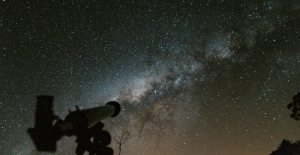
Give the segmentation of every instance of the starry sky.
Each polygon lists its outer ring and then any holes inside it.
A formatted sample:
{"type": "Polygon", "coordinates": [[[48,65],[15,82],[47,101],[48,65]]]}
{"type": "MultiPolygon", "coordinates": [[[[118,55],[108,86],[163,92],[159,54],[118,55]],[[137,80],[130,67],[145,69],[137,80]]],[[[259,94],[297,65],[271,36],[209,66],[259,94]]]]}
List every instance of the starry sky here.
{"type": "MultiPolygon", "coordinates": [[[[293,95],[300,91],[300,2],[296,0],[219,0],[180,0],[169,1],[153,0],[97,0],[57,1],[1,0],[0,6],[0,154],[17,154],[21,155],[44,154],[36,152],[26,130],[33,126],[36,95],[46,94],[55,96],[55,113],[64,118],[68,113],[68,108],[75,109],[75,104],[82,108],[89,108],[104,104],[108,101],[115,100],[122,104],[122,112],[117,118],[105,120],[106,130],[110,131],[113,137],[126,129],[130,131],[130,137],[123,147],[122,155],[265,155],[271,153],[284,138],[294,140],[300,139],[299,123],[289,117],[290,112],[286,107],[292,100],[293,95]]],[[[73,137],[65,137],[58,144],[57,155],[72,154],[75,150],[76,145],[73,137]]]]}

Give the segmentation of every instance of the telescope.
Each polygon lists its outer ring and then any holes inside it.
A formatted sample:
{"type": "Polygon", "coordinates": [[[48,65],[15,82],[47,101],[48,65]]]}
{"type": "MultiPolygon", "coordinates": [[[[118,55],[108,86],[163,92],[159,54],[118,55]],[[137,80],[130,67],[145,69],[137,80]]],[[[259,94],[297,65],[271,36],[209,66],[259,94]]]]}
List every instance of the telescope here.
{"type": "Polygon", "coordinates": [[[53,108],[53,104],[54,96],[41,95],[37,97],[37,106],[35,114],[35,123],[34,128],[29,128],[28,132],[35,146],[38,151],[55,152],[57,148],[56,145],[57,141],[63,136],[77,136],[76,141],[78,144],[76,150],[76,155],[82,155],[86,152],[89,152],[90,155],[113,155],[113,151],[110,147],[106,147],[111,143],[111,136],[108,131],[103,130],[104,125],[101,121],[109,117],[115,117],[120,113],[121,109],[119,102],[111,101],[106,104],[106,105],[88,109],[82,110],[76,107],[77,110],[69,113],[64,120],[60,119],[58,116],[54,115],[53,108]]]}

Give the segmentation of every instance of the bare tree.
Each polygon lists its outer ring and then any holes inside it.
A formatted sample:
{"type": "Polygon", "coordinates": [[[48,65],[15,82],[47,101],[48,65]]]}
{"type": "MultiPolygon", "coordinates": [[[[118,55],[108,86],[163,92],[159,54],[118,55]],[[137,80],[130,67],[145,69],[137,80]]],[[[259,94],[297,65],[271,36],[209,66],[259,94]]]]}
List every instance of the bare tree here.
{"type": "Polygon", "coordinates": [[[125,143],[130,137],[130,132],[128,130],[122,129],[119,135],[118,135],[113,139],[119,150],[119,155],[121,155],[122,147],[125,143]]]}

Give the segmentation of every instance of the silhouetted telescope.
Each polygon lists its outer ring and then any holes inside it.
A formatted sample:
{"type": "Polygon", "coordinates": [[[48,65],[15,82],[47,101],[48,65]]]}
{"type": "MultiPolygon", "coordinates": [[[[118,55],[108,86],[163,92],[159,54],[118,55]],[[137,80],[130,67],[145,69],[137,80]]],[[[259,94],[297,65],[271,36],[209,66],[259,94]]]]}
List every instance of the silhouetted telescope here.
{"type": "Polygon", "coordinates": [[[100,145],[108,145],[111,140],[110,134],[106,131],[102,130],[104,125],[101,121],[109,117],[114,117],[119,114],[121,109],[120,104],[114,101],[109,102],[105,105],[83,110],[80,110],[77,106],[77,110],[69,113],[64,120],[60,119],[54,115],[53,110],[53,102],[54,96],[48,96],[42,95],[37,97],[37,107],[35,117],[35,127],[27,130],[34,143],[38,151],[56,152],[56,143],[63,135],[70,136],[77,136],[78,145],[85,144],[81,146],[87,147],[82,150],[90,151],[93,145],[99,144],[100,145]],[[96,138],[92,136],[98,135],[96,134],[101,133],[96,137],[100,137],[97,142],[90,140],[96,138]]]}

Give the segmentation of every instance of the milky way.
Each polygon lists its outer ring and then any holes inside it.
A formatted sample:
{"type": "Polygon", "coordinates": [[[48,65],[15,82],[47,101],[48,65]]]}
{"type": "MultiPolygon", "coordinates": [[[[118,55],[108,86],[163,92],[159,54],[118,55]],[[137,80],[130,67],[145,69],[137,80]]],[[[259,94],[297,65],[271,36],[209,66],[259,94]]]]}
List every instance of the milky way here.
{"type": "MultiPolygon", "coordinates": [[[[105,128],[115,137],[123,130],[129,130],[130,137],[123,147],[123,155],[245,155],[258,155],[268,154],[277,148],[282,139],[300,140],[299,124],[289,117],[290,112],[286,107],[294,94],[300,91],[300,4],[297,0],[281,1],[277,0],[255,1],[196,1],[188,0],[168,2],[156,1],[96,1],[60,2],[54,0],[50,2],[10,1],[0,1],[0,72],[0,129],[0,154],[43,154],[36,151],[26,132],[27,128],[32,127],[34,122],[35,96],[41,94],[55,95],[55,112],[62,118],[66,116],[69,108],[73,110],[76,104],[82,109],[102,105],[111,100],[121,102],[122,110],[118,117],[105,120],[105,128]]],[[[57,154],[73,154],[76,144],[73,137],[63,139],[59,142],[57,154]]]]}

